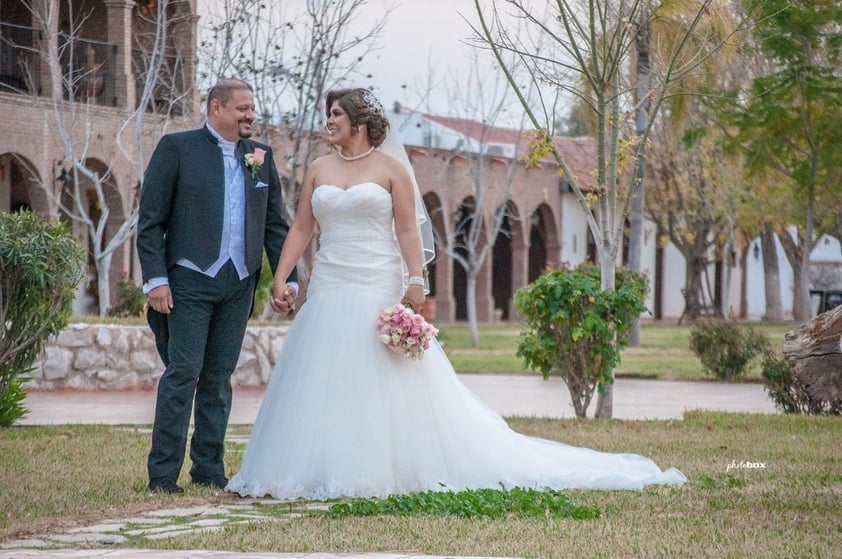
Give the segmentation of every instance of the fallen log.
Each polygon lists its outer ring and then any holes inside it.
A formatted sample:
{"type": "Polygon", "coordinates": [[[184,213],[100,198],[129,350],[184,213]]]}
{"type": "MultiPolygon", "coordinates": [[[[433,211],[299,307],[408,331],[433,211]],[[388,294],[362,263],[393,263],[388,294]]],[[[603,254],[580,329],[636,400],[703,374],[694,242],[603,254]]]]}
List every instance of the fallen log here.
{"type": "Polygon", "coordinates": [[[783,345],[783,354],[790,366],[793,375],[802,386],[812,400],[824,402],[842,401],[842,305],[817,316],[806,324],[802,325],[798,331],[791,331],[786,334],[783,345]]]}

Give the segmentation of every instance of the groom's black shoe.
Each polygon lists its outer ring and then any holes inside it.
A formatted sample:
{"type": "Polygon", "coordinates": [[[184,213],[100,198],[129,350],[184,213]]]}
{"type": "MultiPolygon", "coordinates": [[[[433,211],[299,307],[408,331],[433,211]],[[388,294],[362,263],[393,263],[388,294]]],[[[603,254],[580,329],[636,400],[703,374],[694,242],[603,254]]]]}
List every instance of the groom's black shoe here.
{"type": "Polygon", "coordinates": [[[224,477],[217,477],[213,478],[193,478],[192,481],[194,485],[211,488],[213,489],[224,490],[228,482],[228,479],[224,477]]]}
{"type": "Polygon", "coordinates": [[[165,479],[163,480],[153,480],[149,482],[148,488],[153,493],[178,494],[184,492],[183,488],[179,486],[172,480],[165,479]]]}

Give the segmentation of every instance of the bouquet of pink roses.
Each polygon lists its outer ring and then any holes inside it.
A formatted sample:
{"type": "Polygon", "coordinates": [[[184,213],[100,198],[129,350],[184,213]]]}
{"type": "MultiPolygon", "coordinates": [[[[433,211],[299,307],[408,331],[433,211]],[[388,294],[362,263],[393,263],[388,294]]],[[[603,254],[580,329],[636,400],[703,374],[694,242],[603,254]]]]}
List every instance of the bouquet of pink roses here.
{"type": "Polygon", "coordinates": [[[420,359],[423,355],[424,351],[429,348],[430,341],[437,336],[438,330],[430,324],[419,314],[415,313],[412,309],[400,304],[396,304],[380,311],[376,320],[376,332],[380,340],[388,347],[396,352],[402,353],[410,359],[420,359]]]}

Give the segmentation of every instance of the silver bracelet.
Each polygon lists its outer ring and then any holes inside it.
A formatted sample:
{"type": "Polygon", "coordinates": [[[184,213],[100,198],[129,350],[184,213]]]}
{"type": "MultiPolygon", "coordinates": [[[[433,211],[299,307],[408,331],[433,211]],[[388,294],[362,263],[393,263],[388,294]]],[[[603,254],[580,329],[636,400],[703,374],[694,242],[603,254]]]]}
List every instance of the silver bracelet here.
{"type": "Polygon", "coordinates": [[[408,285],[418,285],[423,287],[425,284],[424,278],[421,276],[410,276],[408,279],[408,285]]]}

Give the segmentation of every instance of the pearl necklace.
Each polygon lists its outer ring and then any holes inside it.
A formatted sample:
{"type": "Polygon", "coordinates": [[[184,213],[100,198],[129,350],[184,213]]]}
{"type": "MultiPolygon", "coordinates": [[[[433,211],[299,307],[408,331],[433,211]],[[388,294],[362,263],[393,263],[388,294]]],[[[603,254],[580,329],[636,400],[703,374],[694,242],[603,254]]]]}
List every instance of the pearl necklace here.
{"type": "Polygon", "coordinates": [[[342,154],[341,149],[337,147],[336,150],[337,155],[345,161],[353,161],[361,159],[371,154],[375,148],[373,145],[368,150],[358,155],[354,156],[346,156],[342,154]]]}

